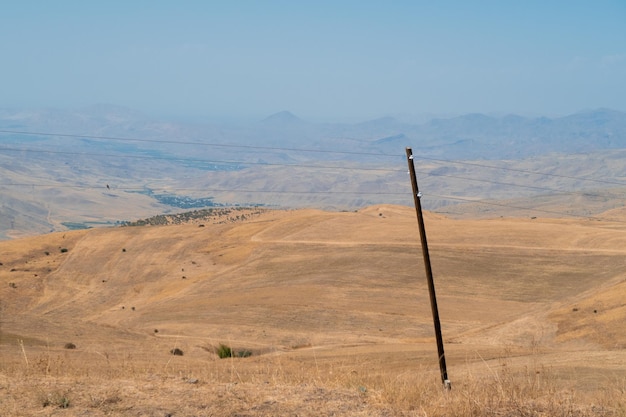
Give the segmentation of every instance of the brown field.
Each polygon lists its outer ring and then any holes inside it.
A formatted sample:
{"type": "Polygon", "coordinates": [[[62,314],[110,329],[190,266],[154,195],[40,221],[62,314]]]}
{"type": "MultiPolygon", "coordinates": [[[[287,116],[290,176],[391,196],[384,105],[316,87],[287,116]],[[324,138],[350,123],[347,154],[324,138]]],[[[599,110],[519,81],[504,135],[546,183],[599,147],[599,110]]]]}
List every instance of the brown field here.
{"type": "Polygon", "coordinates": [[[408,207],[381,205],[354,212],[327,212],[311,210],[269,211],[235,221],[180,225],[89,229],[0,242],[0,416],[570,416],[626,416],[626,212],[617,210],[605,214],[606,220],[537,218],[452,219],[426,212],[426,224],[452,391],[446,392],[441,387],[430,307],[414,209],[408,207]],[[219,345],[231,347],[235,357],[218,358],[219,345]]]}

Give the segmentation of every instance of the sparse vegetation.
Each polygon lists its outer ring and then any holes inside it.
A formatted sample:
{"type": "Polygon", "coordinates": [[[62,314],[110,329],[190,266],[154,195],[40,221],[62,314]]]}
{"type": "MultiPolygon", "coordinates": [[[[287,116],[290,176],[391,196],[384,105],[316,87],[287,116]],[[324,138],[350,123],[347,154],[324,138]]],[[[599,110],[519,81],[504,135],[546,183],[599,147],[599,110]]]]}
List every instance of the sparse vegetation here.
{"type": "MultiPolygon", "coordinates": [[[[191,223],[201,221],[228,222],[232,222],[243,221],[257,215],[261,214],[264,210],[257,207],[253,208],[247,207],[226,207],[222,208],[210,208],[197,210],[181,213],[155,216],[145,219],[132,222],[123,222],[122,226],[149,226],[166,225],[191,223]],[[248,214],[235,214],[243,210],[248,214]]],[[[198,227],[205,227],[205,224],[199,224],[198,227]]]]}
{"type": "Polygon", "coordinates": [[[43,407],[55,407],[65,409],[70,407],[70,401],[69,397],[67,393],[56,391],[45,393],[40,393],[40,402],[43,407]]]}
{"type": "Polygon", "coordinates": [[[235,350],[228,346],[229,345],[221,344],[216,349],[217,356],[222,359],[227,358],[246,358],[252,356],[252,351],[245,349],[239,350],[235,350]]]}
{"type": "Polygon", "coordinates": [[[540,417],[624,417],[626,380],[623,325],[623,258],[626,239],[620,226],[570,221],[548,223],[528,219],[461,222],[440,218],[428,223],[440,303],[452,391],[443,391],[439,379],[426,286],[416,275],[413,211],[385,206],[385,229],[379,227],[379,210],[339,215],[309,211],[304,215],[274,213],[255,222],[197,229],[193,227],[117,229],[68,233],[62,245],[71,248],[74,256],[44,255],[44,248],[56,248],[62,236],[52,234],[28,241],[0,244],[5,268],[0,268],[2,320],[0,375],[0,416],[62,415],[172,415],[186,417],[202,415],[408,417],[540,417]],[[120,242],[132,242],[132,258],[120,253],[120,242]],[[80,349],[64,351],[67,340],[78,342],[80,349]],[[9,283],[17,283],[20,291],[13,291],[9,283]]]}
{"type": "Polygon", "coordinates": [[[379,372],[384,368],[355,358],[346,362],[315,361],[303,357],[290,359],[265,356],[254,362],[225,361],[202,362],[190,357],[168,363],[169,371],[165,372],[159,360],[136,360],[134,367],[125,357],[106,354],[101,359],[90,364],[75,363],[71,366],[60,358],[52,359],[45,369],[21,367],[3,368],[0,376],[13,378],[11,383],[2,382],[3,398],[0,402],[0,415],[28,416],[40,411],[27,406],[30,402],[40,407],[73,408],[73,415],[96,415],[153,415],[156,409],[160,414],[187,417],[202,415],[242,415],[268,417],[278,415],[322,415],[374,417],[384,416],[485,417],[527,417],[531,416],[572,417],[618,417],[623,415],[623,385],[616,384],[606,391],[584,394],[561,386],[554,370],[538,365],[515,367],[514,362],[503,359],[494,370],[486,363],[480,368],[459,366],[454,368],[454,385],[451,391],[444,391],[438,382],[437,371],[418,367],[397,372],[379,372]],[[13,407],[19,399],[20,409],[13,407]],[[208,397],[220,400],[206,402],[208,397]]]}
{"type": "Polygon", "coordinates": [[[233,353],[231,348],[228,346],[224,344],[220,344],[218,347],[216,352],[219,358],[223,359],[233,357],[233,353]]]}

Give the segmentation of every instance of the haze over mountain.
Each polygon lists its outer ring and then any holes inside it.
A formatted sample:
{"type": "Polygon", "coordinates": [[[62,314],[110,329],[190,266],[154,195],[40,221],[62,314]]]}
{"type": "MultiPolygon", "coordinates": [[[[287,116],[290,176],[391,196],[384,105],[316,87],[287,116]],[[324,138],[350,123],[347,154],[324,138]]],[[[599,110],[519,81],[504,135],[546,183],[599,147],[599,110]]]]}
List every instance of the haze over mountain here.
{"type": "MultiPolygon", "coordinates": [[[[451,159],[499,159],[524,158],[552,152],[565,153],[578,153],[609,149],[626,148],[626,113],[608,109],[595,109],[555,118],[541,117],[531,118],[514,115],[492,116],[481,114],[469,114],[444,119],[437,118],[421,124],[406,123],[390,116],[353,124],[309,123],[288,111],[279,112],[255,123],[236,126],[223,126],[212,124],[192,124],[152,119],[134,110],[112,105],[98,105],[78,110],[68,111],[50,109],[36,110],[0,110],[0,129],[34,131],[47,134],[97,136],[122,136],[131,139],[167,140],[174,143],[192,140],[202,143],[225,143],[244,146],[271,141],[280,146],[317,147],[332,142],[337,148],[331,150],[343,150],[358,144],[361,151],[377,150],[400,154],[398,147],[410,146],[427,155],[445,155],[451,159]]],[[[35,139],[37,135],[12,136],[3,131],[3,142],[9,143],[35,139]]]]}
{"type": "MultiPolygon", "coordinates": [[[[0,236],[6,237],[77,227],[110,224],[183,209],[227,205],[261,205],[275,207],[312,207],[349,210],[377,203],[412,204],[406,170],[405,146],[413,147],[421,187],[429,197],[424,201],[426,208],[446,210],[470,201],[514,199],[542,195],[541,206],[545,210],[563,206],[563,199],[585,197],[588,201],[568,206],[568,213],[586,215],[620,206],[626,177],[626,113],[607,109],[590,110],[558,118],[470,114],[414,124],[388,117],[350,124],[308,122],[286,110],[253,123],[236,125],[196,124],[150,118],[134,110],[112,105],[99,105],[75,110],[42,109],[0,110],[0,159],[2,204],[0,208],[0,236]]],[[[528,200],[513,205],[534,208],[539,200],[528,200]]],[[[497,210],[472,207],[465,210],[499,214],[497,210]]]]}

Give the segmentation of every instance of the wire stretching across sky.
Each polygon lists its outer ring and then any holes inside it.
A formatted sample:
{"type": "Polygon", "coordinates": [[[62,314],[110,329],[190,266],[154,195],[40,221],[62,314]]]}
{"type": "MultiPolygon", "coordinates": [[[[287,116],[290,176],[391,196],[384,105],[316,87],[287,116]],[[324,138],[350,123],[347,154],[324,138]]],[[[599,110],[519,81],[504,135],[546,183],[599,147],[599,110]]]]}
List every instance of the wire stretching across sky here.
{"type": "Polygon", "coordinates": [[[336,165],[329,165],[293,163],[294,164],[235,160],[220,160],[193,158],[164,156],[149,155],[113,154],[86,152],[80,152],[60,151],[39,149],[0,147],[0,151],[34,153],[53,154],[71,156],[90,156],[95,157],[141,159],[146,160],[161,160],[173,162],[194,163],[212,164],[226,166],[274,166],[300,168],[309,168],[335,170],[364,171],[397,172],[402,172],[397,169],[374,167],[358,167],[354,166],[348,167],[336,165]]]}
{"type": "MultiPolygon", "coordinates": [[[[432,197],[436,197],[448,200],[453,200],[465,203],[485,205],[518,210],[526,211],[534,213],[542,213],[568,217],[577,218],[581,218],[590,220],[605,221],[609,219],[599,217],[590,215],[584,215],[571,213],[555,210],[550,210],[533,207],[526,207],[492,201],[480,200],[478,201],[467,198],[435,195],[431,195],[432,197]]],[[[446,206],[439,209],[438,212],[447,213],[452,206],[446,206]]],[[[626,221],[615,219],[610,219],[613,222],[626,224],[626,221]]]]}
{"type": "Polygon", "coordinates": [[[420,156],[415,156],[415,159],[418,159],[443,163],[461,165],[481,168],[497,170],[508,172],[513,172],[536,175],[541,176],[576,180],[580,181],[597,182],[595,183],[618,185],[622,186],[626,185],[626,182],[623,182],[601,179],[566,175],[542,172],[520,169],[490,165],[481,163],[464,161],[432,158],[420,156]]]}
{"type": "MultiPolygon", "coordinates": [[[[192,158],[159,156],[119,154],[94,153],[90,152],[73,152],[22,148],[0,147],[0,151],[53,154],[71,156],[106,158],[122,158],[152,160],[163,160],[173,162],[213,165],[214,166],[232,166],[239,167],[252,166],[285,167],[296,169],[339,170],[351,172],[370,171],[393,173],[399,173],[407,171],[399,169],[353,166],[349,167],[336,165],[310,164],[295,164],[225,160],[219,160],[192,158]]],[[[569,190],[499,181],[473,178],[465,176],[436,173],[422,170],[415,171],[427,177],[435,177],[448,178],[462,181],[488,184],[500,186],[513,187],[541,192],[564,193],[576,193],[569,190]]],[[[606,181],[590,179],[586,181],[600,182],[604,184],[625,185],[626,184],[613,181],[606,181]]],[[[574,177],[549,174],[544,174],[550,176],[556,176],[583,181],[586,179],[574,177]]],[[[12,186],[23,185],[41,186],[41,184],[13,184],[5,183],[0,185],[8,185],[12,186]]],[[[529,171],[503,168],[504,170],[529,173],[529,171]]],[[[496,169],[496,167],[486,166],[471,163],[470,165],[496,169]]],[[[585,192],[586,194],[599,196],[602,194],[585,192]]],[[[391,195],[400,193],[382,193],[391,195]]],[[[229,190],[213,190],[224,192],[229,190]]],[[[453,164],[458,161],[448,161],[453,164]]],[[[255,192],[253,189],[245,192],[255,192]]],[[[544,175],[539,173],[533,173],[537,175],[544,175]]],[[[286,148],[276,148],[282,150],[286,148]]],[[[381,193],[371,193],[376,195],[381,193]]],[[[444,161],[438,159],[435,161],[444,161]]]]}
{"type": "MultiPolygon", "coordinates": [[[[287,152],[343,155],[364,156],[372,156],[388,158],[402,158],[404,154],[397,154],[351,151],[342,151],[327,149],[293,148],[287,147],[265,146],[238,144],[225,144],[212,142],[168,139],[146,139],[123,137],[69,134],[10,130],[0,130],[0,133],[9,134],[87,139],[104,140],[126,142],[152,143],[176,145],[189,145],[238,149],[248,149],[278,152],[287,152]]],[[[594,178],[558,174],[491,165],[477,162],[434,158],[415,155],[415,159],[448,164],[452,164],[510,172],[529,174],[540,176],[622,186],[626,185],[625,182],[594,178]]],[[[180,161],[253,165],[298,166],[302,167],[343,169],[336,166],[331,167],[318,165],[288,164],[233,161],[219,161],[185,158],[180,158],[115,154],[116,157],[129,157],[145,159],[163,159],[180,161]]],[[[376,168],[350,167],[349,170],[364,170],[397,171],[394,169],[376,168]]],[[[18,149],[26,152],[42,152],[71,154],[70,152],[18,149]]],[[[443,174],[435,174],[421,171],[428,175],[447,176],[443,174]]],[[[4,148],[4,150],[18,151],[17,148],[4,148]]],[[[91,155],[88,153],[76,153],[76,155],[91,155]]],[[[487,180],[475,180],[481,182],[491,182],[487,180]]],[[[545,191],[559,191],[546,188],[545,191]]],[[[473,179],[465,177],[457,177],[469,180],[473,179]]],[[[505,184],[514,186],[516,184],[505,184]]],[[[528,186],[519,185],[524,188],[528,186]]]]}
{"type": "MultiPolygon", "coordinates": [[[[118,154],[109,154],[85,152],[73,152],[22,148],[0,147],[0,151],[7,151],[64,155],[69,156],[88,156],[100,158],[123,158],[157,160],[164,160],[174,162],[200,164],[219,166],[232,166],[241,167],[250,166],[287,167],[295,169],[303,169],[310,168],[318,170],[339,170],[352,172],[369,171],[396,173],[404,172],[404,170],[396,169],[354,166],[348,167],[335,165],[309,164],[294,164],[224,160],[212,160],[195,158],[118,154]]],[[[534,190],[539,192],[572,193],[572,191],[533,185],[518,184],[509,182],[472,178],[465,176],[434,173],[422,170],[415,171],[427,177],[434,177],[449,178],[469,182],[475,182],[508,187],[516,187],[521,189],[534,190]]],[[[602,181],[602,183],[621,184],[616,182],[602,181]]],[[[572,179],[584,180],[576,177],[565,177],[572,179]]],[[[384,194],[397,195],[402,193],[384,193],[384,194]]],[[[518,172],[524,170],[508,169],[512,171],[518,172]]],[[[213,190],[216,191],[225,192],[228,190],[213,190]]],[[[470,164],[474,166],[483,166],[478,164],[470,164]]],[[[375,196],[381,193],[370,193],[375,196]]],[[[18,185],[6,183],[2,185],[18,185]]],[[[33,186],[39,186],[39,184],[29,184],[33,186]]],[[[248,190],[244,192],[254,192],[254,190],[248,190]]],[[[331,194],[338,192],[327,192],[331,194]]],[[[286,148],[276,148],[282,150],[286,148]]]]}
{"type": "Polygon", "coordinates": [[[238,149],[246,149],[289,152],[314,153],[345,155],[352,155],[386,157],[392,157],[396,158],[402,156],[401,154],[391,154],[367,152],[327,150],[321,149],[296,148],[235,144],[227,144],[211,142],[204,142],[184,140],[167,140],[149,139],[127,138],[108,136],[83,135],[33,132],[6,130],[0,130],[0,133],[39,136],[46,136],[85,139],[90,139],[105,140],[127,142],[150,143],[184,145],[197,145],[211,147],[218,147],[238,149]]]}

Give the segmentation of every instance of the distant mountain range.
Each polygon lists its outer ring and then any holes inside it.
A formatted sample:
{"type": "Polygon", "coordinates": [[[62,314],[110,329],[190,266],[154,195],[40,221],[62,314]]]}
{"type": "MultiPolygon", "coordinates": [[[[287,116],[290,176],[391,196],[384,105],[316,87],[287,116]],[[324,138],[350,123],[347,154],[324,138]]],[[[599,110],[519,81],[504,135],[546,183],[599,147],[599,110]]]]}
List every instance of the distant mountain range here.
{"type": "MultiPolygon", "coordinates": [[[[91,136],[104,136],[184,142],[190,141],[247,146],[272,146],[276,147],[325,149],[333,151],[350,151],[401,154],[406,146],[411,146],[419,155],[455,159],[518,159],[553,152],[570,154],[626,148],[626,113],[608,109],[597,109],[555,118],[540,117],[534,118],[511,115],[497,117],[480,114],[470,114],[444,119],[433,119],[423,124],[410,124],[388,117],[352,124],[310,123],[287,111],[277,113],[255,123],[233,127],[207,124],[192,124],[151,119],[136,111],[116,106],[101,105],[79,110],[66,111],[56,110],[0,110],[0,126],[2,142],[26,140],[24,135],[15,136],[5,131],[22,131],[53,134],[69,134],[91,136]]],[[[165,150],[179,152],[180,148],[175,146],[165,150]]],[[[137,142],[136,148],[146,147],[137,142]]]]}
{"type": "MultiPolygon", "coordinates": [[[[467,200],[524,198],[538,194],[626,187],[626,113],[608,109],[595,109],[561,117],[494,116],[475,114],[433,119],[423,123],[407,123],[389,116],[359,123],[312,123],[284,110],[256,122],[238,125],[196,124],[150,118],[134,110],[106,104],[74,110],[42,109],[0,109],[0,237],[63,229],[63,224],[112,224],[181,209],[208,205],[259,204],[268,206],[346,209],[377,203],[412,204],[407,188],[405,147],[412,146],[424,190],[438,196],[424,201],[430,210],[467,200]],[[502,167],[500,172],[488,166],[502,167]]],[[[607,201],[624,201],[619,191],[603,199],[607,201]]],[[[596,210],[614,208],[616,203],[596,204],[596,210]]],[[[560,198],[549,204],[563,206],[560,198]]]]}

